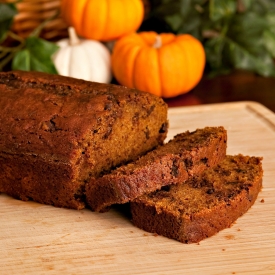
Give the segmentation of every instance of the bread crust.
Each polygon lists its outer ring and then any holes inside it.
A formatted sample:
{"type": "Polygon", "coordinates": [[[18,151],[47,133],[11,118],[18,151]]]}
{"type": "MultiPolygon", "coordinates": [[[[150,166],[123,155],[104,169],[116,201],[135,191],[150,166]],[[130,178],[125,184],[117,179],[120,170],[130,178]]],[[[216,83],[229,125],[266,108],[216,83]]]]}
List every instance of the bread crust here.
{"type": "Polygon", "coordinates": [[[133,223],[138,227],[146,231],[156,233],[179,241],[183,243],[195,243],[214,235],[221,230],[229,227],[253,205],[261,189],[263,172],[261,162],[261,158],[238,155],[236,156],[227,156],[226,159],[213,169],[209,169],[200,176],[190,180],[183,184],[171,187],[171,190],[163,190],[139,197],[135,201],[131,202],[131,210],[133,223]],[[234,182],[230,181],[234,178],[234,182]]]}
{"type": "Polygon", "coordinates": [[[95,211],[104,212],[113,204],[122,204],[134,199],[143,194],[151,192],[159,189],[163,186],[170,184],[175,184],[186,181],[187,179],[195,174],[199,174],[207,168],[215,165],[225,157],[226,152],[227,132],[223,127],[207,127],[191,132],[188,131],[176,136],[166,144],[152,151],[141,157],[136,161],[120,167],[110,173],[98,178],[92,178],[86,186],[86,196],[87,202],[91,209],[95,211]]]}

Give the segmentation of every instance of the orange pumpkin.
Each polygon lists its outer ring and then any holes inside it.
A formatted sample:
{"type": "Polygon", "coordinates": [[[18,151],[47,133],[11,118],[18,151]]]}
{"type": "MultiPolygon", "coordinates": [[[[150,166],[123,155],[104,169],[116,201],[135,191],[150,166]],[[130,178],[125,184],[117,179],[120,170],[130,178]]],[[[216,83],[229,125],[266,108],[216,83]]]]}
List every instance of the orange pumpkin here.
{"type": "Polygon", "coordinates": [[[158,34],[154,32],[142,32],[140,33],[133,33],[119,39],[115,44],[112,55],[112,68],[114,76],[119,83],[130,88],[134,88],[152,93],[162,97],[173,97],[187,92],[196,86],[202,77],[205,65],[205,54],[204,49],[200,41],[188,34],[176,35],[169,33],[158,34]]]}
{"type": "Polygon", "coordinates": [[[67,24],[74,27],[78,35],[82,36],[82,37],[95,40],[106,41],[114,40],[122,36],[137,30],[141,24],[144,16],[144,6],[142,0],[69,0],[61,0],[61,7],[62,15],[67,24]]]}

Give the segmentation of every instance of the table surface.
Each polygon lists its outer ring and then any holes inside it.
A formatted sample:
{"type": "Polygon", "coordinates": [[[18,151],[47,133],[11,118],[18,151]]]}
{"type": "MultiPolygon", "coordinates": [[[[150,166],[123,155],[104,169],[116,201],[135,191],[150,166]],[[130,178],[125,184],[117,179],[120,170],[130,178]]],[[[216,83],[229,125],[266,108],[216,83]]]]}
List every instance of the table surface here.
{"type": "Polygon", "coordinates": [[[275,144],[275,114],[260,104],[251,102],[240,102],[240,103],[206,105],[188,107],[170,108],[169,113],[170,128],[168,134],[168,139],[181,132],[207,126],[224,126],[228,132],[228,154],[239,154],[262,156],[264,173],[263,188],[252,208],[235,222],[230,228],[223,230],[214,236],[202,241],[198,244],[183,244],[167,238],[148,233],[133,226],[129,216],[119,209],[113,209],[106,213],[95,213],[88,210],[78,210],[62,209],[31,202],[22,202],[9,197],[4,194],[0,194],[0,273],[5,274],[156,274],[203,274],[207,275],[230,274],[254,274],[265,275],[275,274],[275,187],[274,183],[275,173],[275,162],[274,158],[275,144]]]}
{"type": "Polygon", "coordinates": [[[188,93],[174,98],[165,99],[169,107],[194,105],[214,103],[245,101],[255,101],[262,104],[274,112],[275,112],[275,78],[273,77],[265,78],[246,71],[236,71],[228,75],[218,76],[214,78],[210,78],[204,77],[194,89],[188,93]]]}

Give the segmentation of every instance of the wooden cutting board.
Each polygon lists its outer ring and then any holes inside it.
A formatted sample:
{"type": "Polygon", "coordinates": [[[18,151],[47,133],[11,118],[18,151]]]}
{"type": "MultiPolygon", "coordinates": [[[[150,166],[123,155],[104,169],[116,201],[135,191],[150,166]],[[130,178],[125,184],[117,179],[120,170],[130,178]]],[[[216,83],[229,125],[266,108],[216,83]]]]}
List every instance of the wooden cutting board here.
{"type": "Polygon", "coordinates": [[[94,213],[88,210],[75,210],[61,209],[32,202],[24,202],[13,199],[4,194],[0,194],[0,274],[181,274],[275,274],[275,114],[270,111],[260,104],[252,102],[240,102],[227,104],[207,105],[196,107],[173,108],[169,110],[170,127],[168,139],[180,132],[208,126],[224,126],[228,131],[228,153],[260,156],[264,157],[263,163],[264,173],[263,188],[252,208],[231,227],[220,232],[216,235],[197,244],[183,244],[173,240],[147,233],[133,226],[127,215],[118,209],[114,209],[107,213],[94,213]]]}

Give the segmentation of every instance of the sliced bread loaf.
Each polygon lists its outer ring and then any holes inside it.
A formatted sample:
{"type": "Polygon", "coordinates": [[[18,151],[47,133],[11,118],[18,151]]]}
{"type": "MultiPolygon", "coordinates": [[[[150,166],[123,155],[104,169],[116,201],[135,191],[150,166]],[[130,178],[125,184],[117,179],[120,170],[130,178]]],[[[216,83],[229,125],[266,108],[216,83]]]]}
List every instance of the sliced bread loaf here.
{"type": "Polygon", "coordinates": [[[80,209],[85,207],[84,194],[85,184],[89,178],[110,170],[114,167],[136,159],[140,156],[162,144],[166,136],[168,124],[167,117],[167,104],[160,98],[151,94],[116,85],[97,83],[57,75],[35,72],[12,71],[12,72],[0,72],[0,191],[19,199],[29,200],[61,207],[80,209]]]}
{"type": "Polygon", "coordinates": [[[215,165],[221,161],[225,156],[226,152],[227,132],[223,127],[208,127],[192,132],[185,132],[174,137],[171,141],[139,158],[137,161],[121,166],[110,173],[98,178],[92,178],[86,185],[86,201],[92,210],[102,212],[107,210],[110,205],[125,203],[136,198],[142,194],[151,192],[159,189],[163,186],[171,184],[175,184],[186,181],[190,177],[203,171],[207,168],[215,165]]]}
{"type": "Polygon", "coordinates": [[[261,158],[238,155],[236,156],[228,156],[219,164],[215,168],[205,170],[201,175],[193,177],[186,182],[178,185],[167,186],[158,191],[145,195],[141,196],[131,203],[131,209],[133,222],[136,226],[149,232],[155,233],[186,243],[198,242],[217,233],[221,230],[228,227],[251,207],[256,199],[262,185],[262,178],[263,172],[261,162],[261,158]]]}

